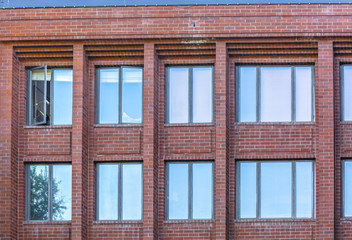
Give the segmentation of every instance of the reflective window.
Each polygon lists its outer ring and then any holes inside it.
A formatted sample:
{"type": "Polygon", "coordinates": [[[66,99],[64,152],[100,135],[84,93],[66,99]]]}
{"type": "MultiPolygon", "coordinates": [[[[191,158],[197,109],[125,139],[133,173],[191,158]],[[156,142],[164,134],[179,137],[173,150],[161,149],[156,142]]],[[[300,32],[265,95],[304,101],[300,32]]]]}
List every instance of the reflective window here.
{"type": "Polygon", "coordinates": [[[351,105],[352,99],[352,66],[345,65],[341,67],[340,75],[341,73],[341,120],[344,121],[352,121],[352,103],[351,105]]]}
{"type": "Polygon", "coordinates": [[[166,199],[167,207],[166,219],[172,220],[187,219],[213,219],[213,164],[209,162],[178,162],[176,163],[167,163],[167,201],[166,199]]]}
{"type": "Polygon", "coordinates": [[[97,101],[96,122],[100,124],[138,123],[142,123],[143,107],[143,68],[137,67],[121,67],[119,68],[101,68],[97,69],[97,101]]]}
{"type": "Polygon", "coordinates": [[[49,221],[70,221],[71,219],[72,173],[72,169],[71,165],[63,164],[55,164],[45,165],[39,164],[41,165],[27,165],[26,170],[27,171],[26,178],[27,196],[26,194],[27,204],[27,211],[26,215],[28,220],[49,221]]]}
{"type": "Polygon", "coordinates": [[[352,217],[352,167],[352,160],[343,160],[342,163],[342,210],[342,216],[345,217],[352,217]]]}
{"type": "Polygon", "coordinates": [[[236,121],[241,122],[307,122],[314,121],[314,95],[313,74],[314,68],[310,66],[291,66],[287,67],[281,66],[270,67],[240,66],[237,70],[236,95],[236,121]]]}
{"type": "Polygon", "coordinates": [[[97,187],[98,189],[96,199],[96,220],[142,220],[143,184],[142,163],[103,163],[101,164],[97,164],[97,187]]]}
{"type": "Polygon", "coordinates": [[[72,125],[72,107],[73,85],[73,74],[72,69],[47,69],[47,65],[42,67],[34,68],[29,71],[29,78],[27,88],[27,111],[27,123],[30,125],[72,125]]]}
{"type": "Polygon", "coordinates": [[[213,121],[213,67],[169,67],[167,70],[167,106],[166,104],[167,120],[168,123],[208,123],[213,121]]]}
{"type": "Polygon", "coordinates": [[[313,161],[301,160],[303,161],[237,161],[237,184],[238,188],[237,193],[237,218],[313,218],[314,214],[314,172],[313,161]]]}

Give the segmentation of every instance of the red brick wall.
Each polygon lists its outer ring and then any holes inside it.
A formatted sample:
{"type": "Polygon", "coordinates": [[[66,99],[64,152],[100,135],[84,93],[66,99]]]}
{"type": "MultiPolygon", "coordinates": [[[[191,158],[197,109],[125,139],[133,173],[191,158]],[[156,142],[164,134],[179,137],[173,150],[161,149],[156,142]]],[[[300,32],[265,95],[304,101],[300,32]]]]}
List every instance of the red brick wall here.
{"type": "Polygon", "coordinates": [[[348,5],[234,5],[230,6],[193,6],[48,9],[16,9],[0,10],[0,161],[0,239],[186,239],[352,239],[352,219],[341,219],[341,163],[341,159],[352,157],[352,129],[350,123],[340,123],[340,100],[339,63],[352,63],[351,39],[352,7],[348,5]],[[303,159],[316,160],[316,218],[308,220],[235,220],[235,214],[235,161],[243,159],[303,159]],[[312,123],[235,123],[235,66],[239,64],[309,64],[315,66],[315,101],[316,121],[312,123]],[[165,221],[165,160],[212,160],[215,167],[215,190],[214,221],[165,221]],[[143,161],[144,173],[144,219],[138,222],[95,221],[95,163],[101,161],[143,161]],[[172,65],[213,65],[215,74],[214,124],[165,124],[165,67],[172,65]],[[144,66],[144,124],[99,126],[95,124],[95,68],[101,66],[144,66]],[[24,174],[25,164],[33,162],[71,162],[73,167],[72,222],[34,223],[25,221],[25,187],[24,174]],[[52,67],[72,67],[74,72],[73,122],[72,127],[43,126],[37,127],[26,126],[26,68],[45,64],[52,67]]]}

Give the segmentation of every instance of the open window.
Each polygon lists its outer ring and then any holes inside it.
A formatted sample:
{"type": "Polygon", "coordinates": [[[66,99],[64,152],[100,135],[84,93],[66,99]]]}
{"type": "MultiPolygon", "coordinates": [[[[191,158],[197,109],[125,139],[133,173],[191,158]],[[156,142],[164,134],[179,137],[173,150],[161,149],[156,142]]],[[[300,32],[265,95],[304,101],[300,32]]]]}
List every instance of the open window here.
{"type": "Polygon", "coordinates": [[[28,71],[27,100],[27,125],[72,125],[72,104],[73,82],[73,76],[72,69],[48,69],[46,65],[39,67],[33,68],[28,71]]]}

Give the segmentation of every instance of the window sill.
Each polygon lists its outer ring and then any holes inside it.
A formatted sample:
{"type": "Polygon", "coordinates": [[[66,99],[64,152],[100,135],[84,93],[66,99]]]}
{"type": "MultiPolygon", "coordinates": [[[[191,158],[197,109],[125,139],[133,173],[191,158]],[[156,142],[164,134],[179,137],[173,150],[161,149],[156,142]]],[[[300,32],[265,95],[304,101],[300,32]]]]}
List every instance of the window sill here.
{"type": "Polygon", "coordinates": [[[164,126],[167,127],[214,127],[215,125],[215,123],[211,122],[213,123],[165,123],[164,126]]]}
{"type": "Polygon", "coordinates": [[[128,220],[124,221],[120,220],[96,220],[92,222],[94,223],[92,224],[97,225],[116,225],[133,224],[143,224],[143,220],[128,220]]]}
{"type": "Polygon", "coordinates": [[[24,129],[68,129],[72,128],[72,125],[42,125],[30,126],[26,125],[28,126],[24,126],[24,129]]]}
{"type": "Polygon", "coordinates": [[[143,127],[143,124],[142,123],[134,124],[125,123],[123,124],[94,124],[94,128],[122,128],[131,127],[129,128],[136,127],[143,127]]]}
{"type": "Polygon", "coordinates": [[[340,125],[352,125],[352,121],[340,121],[340,125]]]}
{"type": "Polygon", "coordinates": [[[314,218],[276,218],[278,219],[271,218],[268,218],[264,219],[235,219],[234,218],[233,223],[252,223],[271,222],[275,223],[284,222],[316,222],[316,219],[314,218]]]}
{"type": "Polygon", "coordinates": [[[183,224],[187,223],[185,224],[198,223],[213,223],[214,221],[214,219],[204,220],[196,220],[192,219],[188,220],[186,219],[182,219],[180,220],[164,220],[164,224],[183,224]]]}
{"type": "Polygon", "coordinates": [[[69,221],[37,221],[33,220],[31,221],[27,220],[22,223],[25,225],[71,225],[71,220],[69,221]]]}
{"type": "Polygon", "coordinates": [[[247,125],[252,126],[256,125],[263,126],[272,126],[279,125],[288,126],[292,125],[303,126],[312,126],[316,124],[316,122],[235,122],[234,125],[247,125]]]}

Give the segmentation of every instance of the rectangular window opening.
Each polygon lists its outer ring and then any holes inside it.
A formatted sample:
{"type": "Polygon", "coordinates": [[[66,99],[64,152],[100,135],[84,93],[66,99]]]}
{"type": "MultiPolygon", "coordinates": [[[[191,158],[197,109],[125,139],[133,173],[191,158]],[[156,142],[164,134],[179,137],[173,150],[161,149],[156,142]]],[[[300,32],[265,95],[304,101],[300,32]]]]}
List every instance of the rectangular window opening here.
{"type": "Polygon", "coordinates": [[[314,161],[308,160],[298,160],[274,161],[266,160],[264,161],[236,161],[236,181],[237,185],[236,192],[236,215],[238,219],[247,219],[302,218],[314,218],[314,192],[315,186],[314,177],[314,161]]]}
{"type": "Polygon", "coordinates": [[[72,192],[72,167],[68,164],[31,164],[26,166],[26,187],[27,191],[26,198],[26,219],[30,221],[71,221],[71,210],[72,202],[71,204],[72,192]]]}
{"type": "Polygon", "coordinates": [[[168,162],[166,165],[166,187],[167,191],[166,198],[166,220],[202,220],[213,219],[213,214],[214,188],[213,183],[214,179],[213,172],[213,162],[201,162],[196,161],[192,162],[168,162]]]}
{"type": "Polygon", "coordinates": [[[97,68],[97,91],[96,104],[97,108],[96,113],[96,122],[99,124],[140,124],[143,120],[143,67],[119,67],[117,68],[97,68]]]}
{"type": "Polygon", "coordinates": [[[167,91],[166,118],[168,123],[209,123],[213,122],[213,87],[214,83],[213,76],[213,67],[205,66],[201,66],[197,67],[167,67],[167,91]]]}
{"type": "Polygon", "coordinates": [[[236,122],[310,122],[314,121],[314,66],[237,66],[236,71],[236,122]]]}
{"type": "Polygon", "coordinates": [[[27,125],[72,125],[72,108],[73,86],[73,74],[72,69],[48,69],[46,65],[39,67],[33,68],[28,71],[27,98],[27,125]]]}
{"type": "Polygon", "coordinates": [[[96,165],[96,180],[97,184],[96,197],[96,220],[108,220],[131,221],[138,221],[142,220],[143,204],[143,167],[142,163],[134,162],[129,163],[100,163],[96,165]]]}

